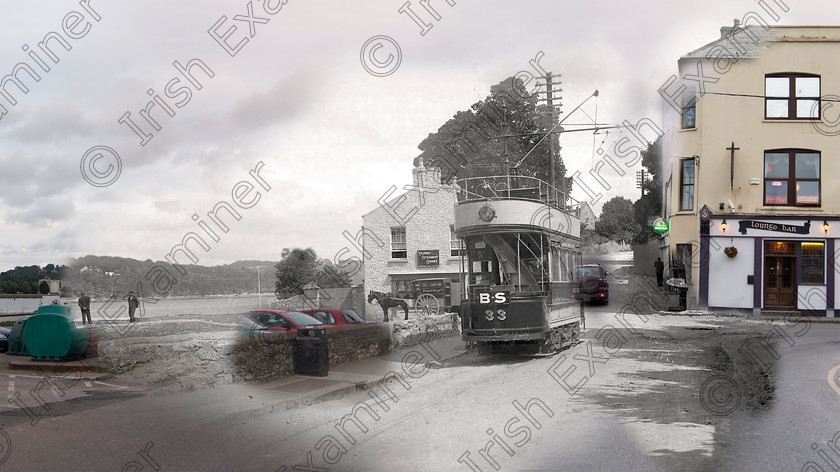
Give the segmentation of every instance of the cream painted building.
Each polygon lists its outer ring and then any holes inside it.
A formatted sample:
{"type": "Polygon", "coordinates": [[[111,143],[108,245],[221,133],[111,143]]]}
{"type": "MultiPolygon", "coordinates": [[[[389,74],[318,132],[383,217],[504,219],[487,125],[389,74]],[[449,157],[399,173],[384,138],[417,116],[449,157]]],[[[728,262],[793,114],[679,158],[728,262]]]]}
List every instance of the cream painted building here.
{"type": "MultiPolygon", "coordinates": [[[[413,170],[413,185],[401,192],[396,191],[381,201],[378,207],[363,216],[364,280],[365,297],[370,291],[389,292],[395,297],[405,299],[411,310],[417,295],[411,282],[422,283],[421,292],[435,295],[441,308],[460,304],[460,243],[454,233],[454,208],[456,200],[454,185],[441,184],[441,172],[439,168],[424,168],[421,160],[413,170]]],[[[366,320],[382,320],[382,312],[379,307],[367,303],[365,313],[366,320]]],[[[404,315],[400,309],[392,308],[390,314],[401,320],[404,315]]]]}
{"type": "Polygon", "coordinates": [[[735,26],[721,28],[721,38],[679,59],[680,78],[659,91],[674,108],[666,113],[669,131],[664,142],[665,213],[670,219],[670,232],[663,242],[663,260],[669,260],[669,275],[687,278],[689,306],[761,311],[809,311],[814,315],[833,316],[840,286],[835,279],[837,264],[835,253],[840,237],[840,96],[840,27],[742,26],[736,21],[735,26]]]}

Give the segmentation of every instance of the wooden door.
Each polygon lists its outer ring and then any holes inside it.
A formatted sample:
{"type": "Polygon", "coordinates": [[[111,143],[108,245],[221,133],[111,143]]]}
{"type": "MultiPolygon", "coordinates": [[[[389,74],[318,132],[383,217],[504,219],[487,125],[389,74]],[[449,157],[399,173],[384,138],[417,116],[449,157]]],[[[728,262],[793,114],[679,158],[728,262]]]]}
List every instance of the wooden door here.
{"type": "Polygon", "coordinates": [[[772,257],[768,256],[765,260],[764,307],[781,307],[792,308],[796,307],[795,261],[795,257],[772,257]]]}

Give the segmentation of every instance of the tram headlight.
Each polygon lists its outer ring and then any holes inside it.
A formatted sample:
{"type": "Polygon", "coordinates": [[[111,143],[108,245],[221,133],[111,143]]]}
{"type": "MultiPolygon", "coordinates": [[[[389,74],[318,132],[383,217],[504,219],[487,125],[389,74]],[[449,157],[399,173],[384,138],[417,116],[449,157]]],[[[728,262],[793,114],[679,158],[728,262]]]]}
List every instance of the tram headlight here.
{"type": "Polygon", "coordinates": [[[497,310],[498,319],[501,320],[505,320],[506,318],[506,311],[502,309],[498,309],[500,310],[497,310]]]}
{"type": "Polygon", "coordinates": [[[486,310],[485,313],[485,319],[488,321],[492,321],[494,318],[494,314],[492,310],[486,310]]]}

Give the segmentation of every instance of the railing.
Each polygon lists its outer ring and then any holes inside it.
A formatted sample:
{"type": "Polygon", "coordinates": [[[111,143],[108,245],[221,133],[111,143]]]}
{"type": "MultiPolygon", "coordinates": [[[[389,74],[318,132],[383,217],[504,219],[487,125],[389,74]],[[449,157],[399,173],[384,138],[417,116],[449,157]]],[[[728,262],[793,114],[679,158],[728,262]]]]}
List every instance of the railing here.
{"type": "Polygon", "coordinates": [[[496,176],[476,177],[456,180],[458,203],[493,200],[527,200],[547,204],[579,217],[580,203],[575,199],[536,177],[509,175],[496,176]]]}

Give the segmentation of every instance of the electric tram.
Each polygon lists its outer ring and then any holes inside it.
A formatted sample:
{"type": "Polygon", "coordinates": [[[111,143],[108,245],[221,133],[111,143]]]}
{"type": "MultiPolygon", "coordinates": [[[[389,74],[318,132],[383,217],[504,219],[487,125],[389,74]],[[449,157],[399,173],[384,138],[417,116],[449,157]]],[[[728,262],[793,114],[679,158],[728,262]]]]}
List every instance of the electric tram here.
{"type": "Polygon", "coordinates": [[[463,340],[476,345],[482,354],[549,354],[578,341],[584,317],[582,302],[572,300],[573,267],[581,263],[579,203],[567,195],[537,178],[515,175],[468,178],[457,180],[457,200],[455,208],[455,233],[463,244],[460,269],[463,290],[460,308],[463,340]]]}

